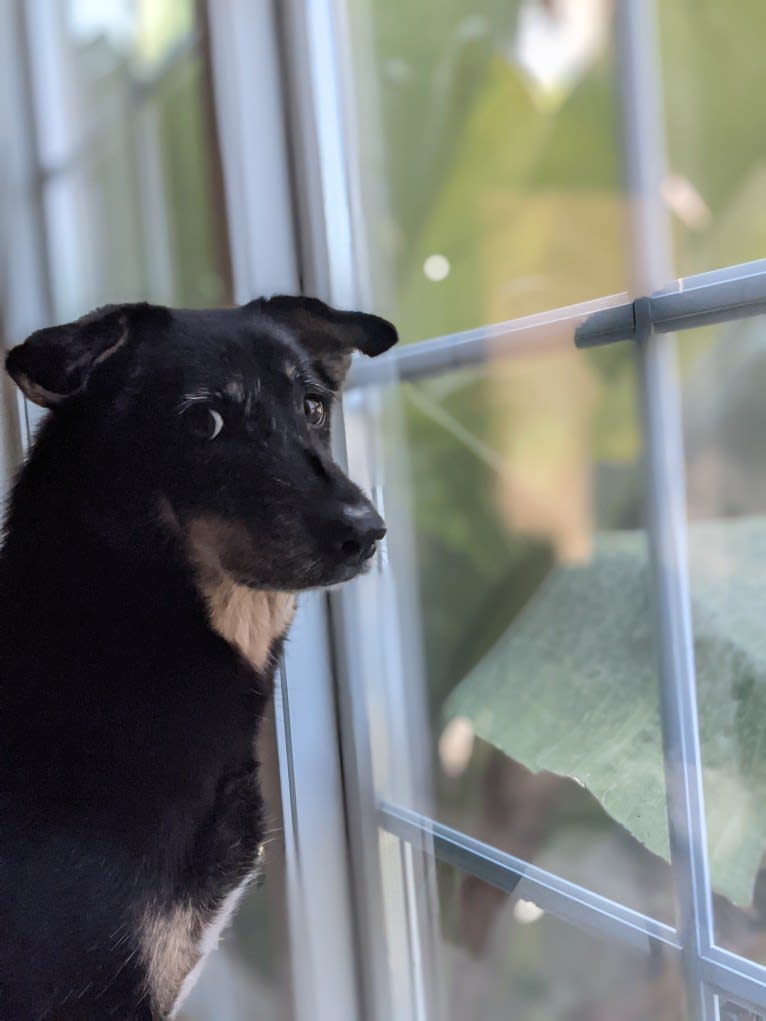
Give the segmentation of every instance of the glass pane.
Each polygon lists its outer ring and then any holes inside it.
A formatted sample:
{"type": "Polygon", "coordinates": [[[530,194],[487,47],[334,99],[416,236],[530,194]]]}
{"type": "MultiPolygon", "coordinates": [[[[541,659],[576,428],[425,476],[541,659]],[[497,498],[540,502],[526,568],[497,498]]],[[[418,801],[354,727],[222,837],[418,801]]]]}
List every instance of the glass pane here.
{"type": "Polygon", "coordinates": [[[136,170],[136,141],[127,124],[116,122],[108,138],[88,156],[82,167],[53,178],[46,185],[44,198],[54,298],[54,316],[59,321],[70,320],[99,305],[112,301],[144,300],[153,293],[148,286],[149,268],[144,261],[145,237],[141,206],[140,184],[136,170]]]}
{"type": "Polygon", "coordinates": [[[360,145],[360,187],[375,301],[399,324],[405,341],[443,334],[625,290],[624,217],[612,32],[612,4],[606,0],[568,0],[554,4],[540,0],[396,0],[386,3],[347,3],[355,71],[354,135],[360,145]]]}
{"type": "Polygon", "coordinates": [[[450,1021],[479,1018],[483,1021],[602,1021],[678,1021],[685,1017],[683,986],[677,964],[659,949],[651,958],[613,939],[601,940],[595,932],[576,929],[545,912],[525,897],[523,888],[509,896],[471,876],[444,864],[438,866],[442,994],[446,1009],[442,1016],[450,1021]]]}
{"type": "Polygon", "coordinates": [[[191,34],[195,27],[195,0],[80,0],[65,0],[68,36],[83,58],[81,64],[82,81],[86,91],[102,84],[106,74],[128,61],[138,69],[145,69],[166,58],[180,42],[191,34]]]}
{"type": "Polygon", "coordinates": [[[766,605],[766,479],[763,438],[766,433],[766,407],[762,391],[766,380],[766,318],[761,317],[683,334],[680,343],[688,505],[691,588],[709,852],[718,943],[734,951],[766,964],[766,818],[762,809],[766,799],[766,630],[763,625],[763,610],[766,605]]]}
{"type": "Polygon", "coordinates": [[[735,4],[678,0],[655,4],[660,20],[669,168],[662,192],[674,226],[677,274],[684,275],[763,257],[766,246],[766,218],[760,213],[766,205],[766,135],[752,126],[762,121],[762,97],[766,89],[766,64],[761,43],[766,33],[766,7],[761,0],[742,0],[735,4]]]}
{"type": "MultiPolygon", "coordinates": [[[[172,62],[148,94],[136,103],[134,90],[125,92],[124,101],[70,162],[48,175],[44,189],[56,317],[66,320],[107,301],[147,300],[181,306],[212,306],[230,303],[230,272],[223,196],[216,187],[214,136],[208,123],[209,105],[200,53],[191,50],[172,62]]],[[[96,87],[82,97],[84,110],[99,103],[96,87]]]]}
{"type": "Polygon", "coordinates": [[[283,831],[280,809],[278,770],[273,719],[271,714],[263,722],[259,745],[262,767],[262,780],[270,822],[267,839],[263,879],[245,897],[234,918],[231,928],[225,933],[220,947],[208,960],[199,982],[178,1015],[178,1021],[248,1021],[255,1016],[258,1021],[293,1021],[288,924],[288,912],[283,831]]]}
{"type": "Polygon", "coordinates": [[[755,1012],[750,1008],[743,1007],[731,1001],[718,997],[718,1001],[720,1016],[720,1021],[765,1021],[764,1014],[755,1012]]]}
{"type": "Polygon", "coordinates": [[[199,45],[200,27],[196,20],[194,0],[30,0],[24,5],[33,57],[30,71],[35,85],[37,142],[43,167],[60,169],[77,159],[77,154],[101,133],[108,133],[112,123],[140,103],[175,62],[199,45]]]}
{"type": "MultiPolygon", "coordinates": [[[[412,728],[411,719],[391,722],[388,753],[375,754],[384,712],[380,659],[369,665],[370,715],[380,797],[395,801],[412,797],[391,764],[405,761],[409,748],[426,748],[436,801],[415,804],[453,827],[667,923],[674,923],[674,897],[668,859],[667,815],[645,533],[642,525],[635,368],[630,344],[579,353],[567,333],[559,345],[391,389],[382,424],[388,456],[384,497],[389,526],[388,553],[397,592],[397,608],[372,611],[365,644],[398,613],[405,654],[400,667],[404,699],[416,688],[416,658],[407,649],[420,646],[427,703],[422,731],[412,728]]],[[[374,574],[358,583],[360,598],[379,581],[374,574]]],[[[392,692],[398,683],[394,666],[384,682],[392,692]]]]}

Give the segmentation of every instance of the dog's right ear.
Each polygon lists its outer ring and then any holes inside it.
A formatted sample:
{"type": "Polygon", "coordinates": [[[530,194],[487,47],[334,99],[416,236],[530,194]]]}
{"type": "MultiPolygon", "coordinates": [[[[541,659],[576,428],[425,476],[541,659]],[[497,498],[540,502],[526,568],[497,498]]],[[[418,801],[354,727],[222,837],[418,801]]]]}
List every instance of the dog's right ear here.
{"type": "Polygon", "coordinates": [[[27,397],[36,404],[46,408],[58,407],[85,391],[95,369],[112,357],[127,344],[131,334],[134,313],[143,306],[104,306],[71,323],[42,329],[34,333],[24,342],[10,351],[5,362],[7,371],[27,397]]]}

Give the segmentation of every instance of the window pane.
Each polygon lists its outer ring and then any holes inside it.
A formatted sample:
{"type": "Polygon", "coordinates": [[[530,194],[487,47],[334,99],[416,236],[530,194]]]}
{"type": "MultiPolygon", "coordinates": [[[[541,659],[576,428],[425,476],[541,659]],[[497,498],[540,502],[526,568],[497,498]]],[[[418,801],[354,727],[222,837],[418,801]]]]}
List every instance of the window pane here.
{"type": "Polygon", "coordinates": [[[762,622],[766,596],[766,476],[763,459],[766,412],[762,389],[766,381],[766,318],[760,317],[682,335],[681,347],[692,608],[709,851],[718,943],[730,949],[766,964],[766,818],[762,809],[766,801],[766,631],[762,622]]]}
{"type": "Polygon", "coordinates": [[[762,98],[766,89],[766,64],[761,43],[766,33],[766,6],[759,0],[742,0],[735,4],[678,0],[655,4],[660,22],[668,148],[668,173],[662,192],[673,221],[677,274],[685,275],[762,257],[766,248],[766,218],[760,213],[766,205],[766,135],[752,126],[762,122],[762,98]]]}
{"type": "Polygon", "coordinates": [[[108,131],[112,120],[123,116],[179,57],[193,49],[199,34],[194,0],[159,0],[137,3],[122,0],[30,0],[24,5],[34,57],[31,69],[37,100],[37,140],[43,167],[67,165],[101,131],[108,131]]]}
{"type": "Polygon", "coordinates": [[[737,1004],[719,997],[719,1001],[720,1021],[764,1021],[764,1017],[761,1013],[757,1013],[748,1008],[742,1007],[737,1004]]]}
{"type": "MultiPolygon", "coordinates": [[[[397,587],[400,625],[406,631],[417,625],[424,666],[428,733],[405,734],[393,723],[388,755],[380,754],[379,795],[388,799],[406,798],[389,765],[407,755],[405,745],[427,747],[436,803],[425,807],[451,826],[669,924],[674,923],[674,900],[668,858],[667,814],[645,533],[642,524],[635,372],[630,344],[579,353],[566,335],[556,347],[401,386],[391,392],[382,427],[389,445],[388,484],[383,491],[389,523],[389,555],[397,587]],[[407,456],[409,488],[400,492],[395,481],[407,456]]],[[[380,730],[380,664],[369,675],[373,736],[380,730]]],[[[401,668],[408,690],[415,682],[413,663],[405,657],[401,668]]],[[[378,584],[375,575],[362,580],[356,591],[378,584]]]]}
{"type": "Polygon", "coordinates": [[[438,867],[443,1002],[448,1006],[443,1016],[451,1021],[479,1018],[483,1021],[556,1021],[609,1019],[613,1021],[678,1021],[685,1016],[683,988],[677,963],[660,948],[650,958],[614,940],[600,940],[595,932],[578,930],[542,911],[533,901],[524,898],[523,884],[510,896],[445,864],[438,867]]]}
{"type": "Polygon", "coordinates": [[[105,300],[150,300],[182,306],[214,306],[229,301],[229,275],[222,196],[215,194],[202,92],[202,73],[199,58],[191,55],[173,66],[158,87],[157,94],[133,111],[124,112],[83,151],[73,168],[52,176],[46,184],[44,196],[49,219],[52,272],[57,317],[69,318],[105,300]]]}
{"type": "Polygon", "coordinates": [[[469,328],[624,290],[626,274],[622,237],[625,228],[617,125],[611,5],[607,0],[569,0],[555,4],[534,0],[422,0],[347,3],[355,68],[356,136],[360,145],[362,202],[375,298],[398,322],[407,341],[469,328]]]}

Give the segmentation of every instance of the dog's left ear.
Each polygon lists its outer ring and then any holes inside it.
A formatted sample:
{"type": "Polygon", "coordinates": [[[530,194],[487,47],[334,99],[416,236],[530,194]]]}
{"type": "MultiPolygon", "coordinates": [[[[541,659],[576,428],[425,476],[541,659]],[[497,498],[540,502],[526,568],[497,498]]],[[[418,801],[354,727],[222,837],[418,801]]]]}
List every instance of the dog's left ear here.
{"type": "Polygon", "coordinates": [[[85,391],[95,370],[127,344],[131,331],[131,319],[133,312],[144,306],[104,306],[71,323],[42,329],[34,333],[22,344],[12,349],[7,356],[5,364],[8,372],[27,397],[36,404],[46,408],[59,407],[85,391]]]}
{"type": "Polygon", "coordinates": [[[277,296],[265,301],[258,302],[259,308],[270,316],[294,330],[300,343],[313,356],[318,368],[330,385],[336,388],[340,386],[349,370],[353,349],[372,357],[382,354],[397,342],[398,336],[395,327],[383,318],[368,313],[339,311],[314,298],[283,296],[277,296]]]}

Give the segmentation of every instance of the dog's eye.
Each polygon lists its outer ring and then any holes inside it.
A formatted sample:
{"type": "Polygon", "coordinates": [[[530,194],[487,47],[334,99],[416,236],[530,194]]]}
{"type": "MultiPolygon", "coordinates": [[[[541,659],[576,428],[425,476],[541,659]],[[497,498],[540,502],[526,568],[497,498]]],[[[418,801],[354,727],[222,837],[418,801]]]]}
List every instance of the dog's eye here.
{"type": "Polygon", "coordinates": [[[192,405],[184,414],[184,418],[190,431],[199,439],[211,440],[217,437],[223,428],[224,422],[220,412],[203,405],[192,405]]]}
{"type": "Polygon", "coordinates": [[[304,413],[310,425],[314,427],[318,427],[324,424],[326,417],[326,408],[322,399],[315,396],[307,396],[304,400],[303,405],[304,413]]]}

